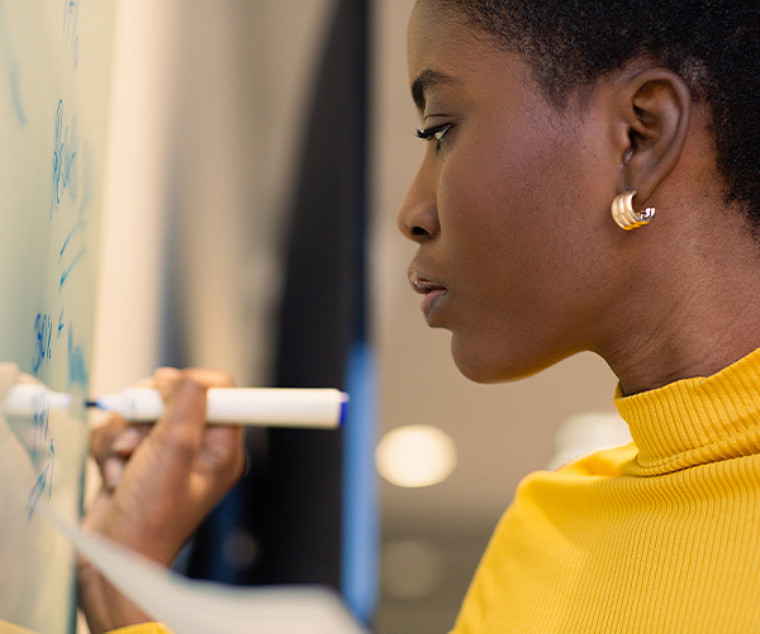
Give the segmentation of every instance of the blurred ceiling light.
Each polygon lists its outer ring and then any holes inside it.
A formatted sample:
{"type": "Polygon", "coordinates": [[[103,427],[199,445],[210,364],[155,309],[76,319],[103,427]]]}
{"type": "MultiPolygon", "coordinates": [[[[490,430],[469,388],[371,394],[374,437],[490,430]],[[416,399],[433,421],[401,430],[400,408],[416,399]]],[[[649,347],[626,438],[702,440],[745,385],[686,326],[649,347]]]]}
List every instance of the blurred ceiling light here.
{"type": "Polygon", "coordinates": [[[457,462],[456,448],[452,439],[440,429],[424,425],[412,425],[397,428],[387,433],[378,444],[375,455],[377,469],[384,478],[393,484],[403,487],[423,487],[441,482],[451,474],[457,462]]]}

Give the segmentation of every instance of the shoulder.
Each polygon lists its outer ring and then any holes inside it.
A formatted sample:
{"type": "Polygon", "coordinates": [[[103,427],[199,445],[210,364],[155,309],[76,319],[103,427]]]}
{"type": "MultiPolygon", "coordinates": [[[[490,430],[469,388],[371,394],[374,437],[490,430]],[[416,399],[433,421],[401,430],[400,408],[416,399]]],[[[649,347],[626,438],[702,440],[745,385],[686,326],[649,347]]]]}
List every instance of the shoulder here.
{"type": "Polygon", "coordinates": [[[514,500],[507,511],[507,515],[517,507],[556,505],[563,508],[570,499],[577,501],[588,499],[589,495],[595,496],[601,489],[606,490],[626,474],[626,466],[637,457],[638,450],[634,443],[630,443],[623,446],[598,450],[581,456],[553,470],[541,470],[530,473],[522,480],[517,488],[514,500]]]}
{"type": "MultiPolygon", "coordinates": [[[[514,535],[514,530],[530,527],[524,536],[529,542],[535,530],[546,524],[547,518],[553,517],[557,522],[584,515],[587,510],[600,501],[600,494],[606,501],[616,488],[616,483],[625,476],[625,466],[637,457],[638,449],[631,443],[620,447],[598,450],[580,457],[552,471],[536,471],[526,476],[519,485],[514,498],[498,524],[492,539],[498,541],[506,534],[514,535]]],[[[556,522],[550,520],[551,530],[556,529],[556,522]]]]}

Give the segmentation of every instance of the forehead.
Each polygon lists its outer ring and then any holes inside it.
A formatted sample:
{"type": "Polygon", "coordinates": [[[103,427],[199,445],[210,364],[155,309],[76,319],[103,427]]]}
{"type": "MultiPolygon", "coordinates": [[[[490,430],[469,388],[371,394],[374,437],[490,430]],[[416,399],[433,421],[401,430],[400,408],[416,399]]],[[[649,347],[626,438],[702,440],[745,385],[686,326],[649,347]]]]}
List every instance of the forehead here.
{"type": "Polygon", "coordinates": [[[410,17],[407,36],[407,49],[410,79],[414,79],[425,68],[444,65],[454,69],[467,69],[478,55],[472,48],[485,48],[485,43],[479,42],[473,27],[466,26],[458,19],[454,10],[447,8],[432,0],[418,0],[410,17]]]}
{"type": "Polygon", "coordinates": [[[414,101],[420,110],[424,110],[426,99],[438,91],[455,88],[459,94],[468,92],[477,93],[490,92],[494,82],[499,83],[514,75],[515,66],[524,66],[518,56],[497,46],[491,38],[461,19],[456,10],[446,7],[434,0],[418,0],[410,17],[407,39],[408,71],[414,101]]]}

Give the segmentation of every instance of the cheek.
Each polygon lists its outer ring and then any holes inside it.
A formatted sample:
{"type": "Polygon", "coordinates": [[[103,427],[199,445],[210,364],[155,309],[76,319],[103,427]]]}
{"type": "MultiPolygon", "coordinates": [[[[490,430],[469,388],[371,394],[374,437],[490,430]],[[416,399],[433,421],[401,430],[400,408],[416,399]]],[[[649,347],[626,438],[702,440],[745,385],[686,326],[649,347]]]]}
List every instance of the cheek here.
{"type": "Polygon", "coordinates": [[[562,122],[541,126],[526,118],[499,137],[485,133],[460,135],[440,167],[438,197],[441,232],[440,253],[453,288],[447,326],[452,332],[452,352],[457,365],[464,375],[480,383],[522,377],[544,368],[587,345],[589,316],[609,289],[608,227],[609,217],[605,201],[610,174],[602,173],[592,151],[579,155],[577,132],[562,128],[562,122]],[[572,149],[566,139],[575,139],[572,149]]]}
{"type": "MultiPolygon", "coordinates": [[[[534,344],[564,323],[572,321],[586,292],[598,245],[593,244],[598,233],[581,208],[586,202],[583,197],[592,184],[583,182],[583,166],[548,136],[539,141],[538,131],[527,128],[525,136],[471,146],[461,145],[443,163],[440,176],[439,205],[443,243],[447,252],[446,262],[460,292],[467,297],[466,309],[460,316],[456,355],[464,367],[467,354],[465,343],[474,344],[482,339],[503,345],[502,339],[520,339],[534,344]]],[[[481,350],[477,354],[498,355],[498,344],[489,352],[481,350]]]]}
{"type": "Polygon", "coordinates": [[[480,274],[499,275],[498,262],[510,261],[514,267],[534,270],[556,266],[557,248],[565,244],[563,217],[571,212],[572,206],[566,167],[557,161],[557,154],[549,144],[536,144],[512,137],[480,143],[462,144],[445,159],[441,169],[439,193],[439,211],[444,238],[451,247],[470,248],[476,261],[492,261],[491,265],[480,270],[480,274]]]}

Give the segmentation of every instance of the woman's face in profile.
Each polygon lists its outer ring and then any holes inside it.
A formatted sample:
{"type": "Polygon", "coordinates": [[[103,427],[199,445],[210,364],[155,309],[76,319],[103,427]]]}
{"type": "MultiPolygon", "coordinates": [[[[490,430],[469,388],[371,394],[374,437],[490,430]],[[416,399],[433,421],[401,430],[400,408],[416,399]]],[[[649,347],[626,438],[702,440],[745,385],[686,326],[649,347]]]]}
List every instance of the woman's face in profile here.
{"type": "Polygon", "coordinates": [[[414,10],[409,24],[408,51],[409,78],[421,118],[426,147],[422,164],[398,214],[399,228],[420,246],[409,271],[413,287],[423,295],[422,307],[429,325],[452,331],[452,354],[460,370],[473,380],[488,382],[515,378],[535,372],[577,351],[596,347],[604,336],[606,307],[617,298],[620,275],[610,263],[612,247],[625,236],[611,221],[608,208],[620,183],[620,157],[613,156],[600,118],[601,104],[593,95],[582,101],[571,96],[567,106],[559,110],[546,101],[532,77],[530,67],[516,55],[498,48],[492,40],[441,11],[434,0],[420,0],[414,10]]]}

